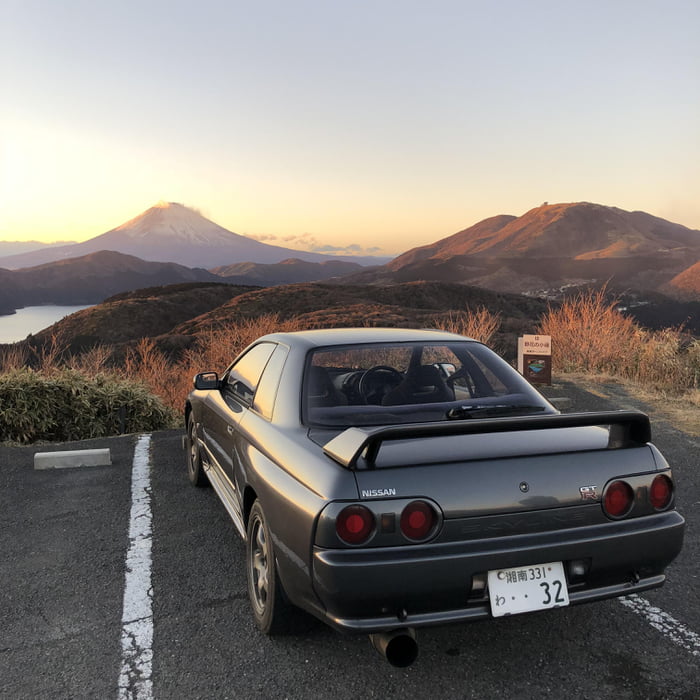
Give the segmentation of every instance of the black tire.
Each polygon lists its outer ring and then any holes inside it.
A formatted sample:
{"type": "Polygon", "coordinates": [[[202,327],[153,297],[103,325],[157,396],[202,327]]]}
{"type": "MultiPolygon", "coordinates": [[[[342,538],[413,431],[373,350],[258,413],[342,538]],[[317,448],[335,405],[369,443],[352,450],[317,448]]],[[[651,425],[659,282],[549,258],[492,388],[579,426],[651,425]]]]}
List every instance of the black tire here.
{"type": "Polygon", "coordinates": [[[277,572],[272,539],[260,502],[256,500],[253,505],[248,519],[246,549],[246,563],[248,595],[256,624],[261,631],[269,635],[284,634],[290,630],[291,605],[286,599],[277,572]]]}
{"type": "Polygon", "coordinates": [[[190,483],[197,487],[204,487],[209,486],[209,481],[205,473],[203,466],[196,433],[196,425],[191,413],[187,422],[186,449],[186,459],[188,476],[190,483]]]}

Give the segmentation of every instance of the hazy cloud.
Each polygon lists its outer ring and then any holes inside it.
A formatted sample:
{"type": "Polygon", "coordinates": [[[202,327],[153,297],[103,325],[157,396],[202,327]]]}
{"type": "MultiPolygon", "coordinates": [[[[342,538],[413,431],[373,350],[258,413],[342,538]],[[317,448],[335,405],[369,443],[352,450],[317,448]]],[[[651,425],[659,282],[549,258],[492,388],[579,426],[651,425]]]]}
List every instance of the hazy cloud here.
{"type": "Polygon", "coordinates": [[[278,236],[271,234],[262,234],[258,235],[252,234],[243,234],[249,238],[261,242],[274,241],[278,241],[278,236]]]}
{"type": "Polygon", "coordinates": [[[313,252],[328,253],[343,252],[346,250],[344,247],[334,246],[327,244],[323,245],[316,245],[312,248],[313,252]]]}
{"type": "Polygon", "coordinates": [[[313,234],[306,232],[302,234],[294,234],[280,237],[272,234],[243,234],[247,237],[260,242],[273,242],[282,243],[292,248],[313,252],[329,254],[360,255],[375,255],[381,253],[382,248],[377,246],[368,247],[366,248],[356,243],[352,243],[345,245],[335,245],[323,243],[313,234]]]}
{"type": "Polygon", "coordinates": [[[356,255],[375,255],[381,252],[381,248],[376,246],[365,248],[356,243],[355,243],[344,246],[322,245],[318,245],[310,249],[314,252],[335,254],[356,255]]]}

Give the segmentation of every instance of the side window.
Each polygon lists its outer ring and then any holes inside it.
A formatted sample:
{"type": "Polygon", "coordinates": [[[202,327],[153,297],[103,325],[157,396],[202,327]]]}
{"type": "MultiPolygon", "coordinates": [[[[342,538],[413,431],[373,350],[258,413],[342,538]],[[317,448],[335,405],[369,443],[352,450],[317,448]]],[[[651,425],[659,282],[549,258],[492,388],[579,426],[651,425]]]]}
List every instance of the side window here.
{"type": "Polygon", "coordinates": [[[249,350],[233,365],[227,377],[226,384],[226,392],[231,394],[247,405],[251,405],[256,389],[266,365],[276,346],[272,343],[260,343],[249,350]]]}
{"type": "Polygon", "coordinates": [[[282,345],[278,345],[267,364],[257,387],[253,407],[257,411],[268,420],[272,418],[273,409],[281,377],[282,370],[288,353],[288,349],[282,345]]]}

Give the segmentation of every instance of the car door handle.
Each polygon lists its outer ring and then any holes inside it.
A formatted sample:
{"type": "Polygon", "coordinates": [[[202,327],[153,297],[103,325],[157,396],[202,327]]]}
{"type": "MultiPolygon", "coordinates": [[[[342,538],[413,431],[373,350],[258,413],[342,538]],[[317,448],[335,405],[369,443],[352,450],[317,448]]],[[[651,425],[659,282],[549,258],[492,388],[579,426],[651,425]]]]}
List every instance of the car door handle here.
{"type": "Polygon", "coordinates": [[[229,425],[227,425],[227,432],[229,435],[233,435],[234,434],[234,430],[233,426],[229,425]]]}

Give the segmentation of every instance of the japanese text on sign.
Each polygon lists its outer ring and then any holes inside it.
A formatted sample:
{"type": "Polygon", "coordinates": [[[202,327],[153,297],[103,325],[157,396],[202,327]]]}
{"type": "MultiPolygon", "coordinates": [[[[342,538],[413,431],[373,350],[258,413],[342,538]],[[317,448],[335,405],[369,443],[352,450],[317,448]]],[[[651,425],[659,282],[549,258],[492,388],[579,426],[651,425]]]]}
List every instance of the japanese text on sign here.
{"type": "Polygon", "coordinates": [[[523,343],[523,353],[527,355],[532,355],[534,354],[551,356],[551,336],[547,335],[525,335],[522,337],[523,343]]]}

